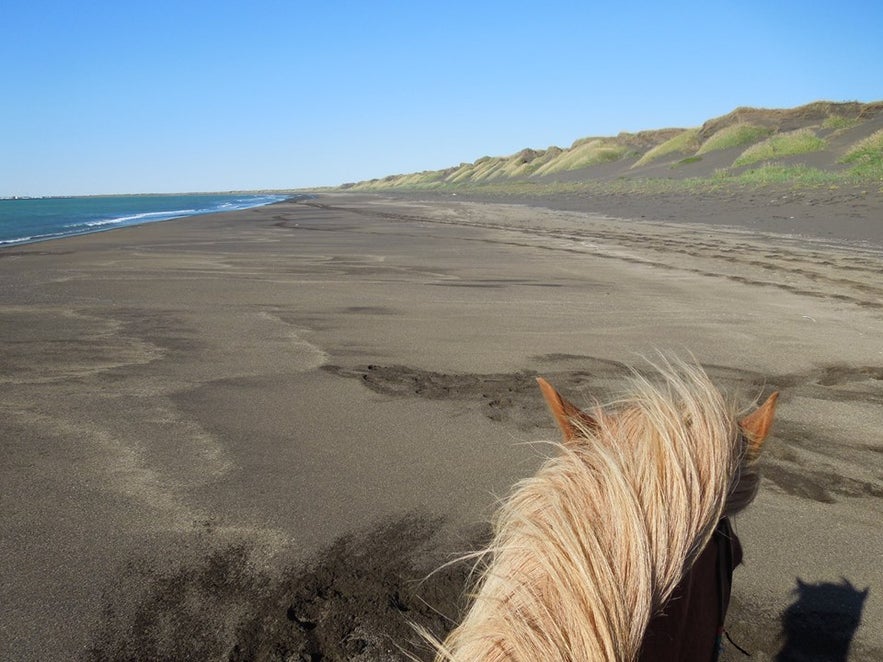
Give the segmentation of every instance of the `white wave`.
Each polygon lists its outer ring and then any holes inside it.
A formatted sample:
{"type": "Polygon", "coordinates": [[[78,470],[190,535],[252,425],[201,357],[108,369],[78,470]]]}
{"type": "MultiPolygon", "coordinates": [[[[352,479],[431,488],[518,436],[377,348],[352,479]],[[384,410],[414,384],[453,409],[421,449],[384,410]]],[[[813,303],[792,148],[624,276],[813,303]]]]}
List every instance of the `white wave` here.
{"type": "Polygon", "coordinates": [[[169,220],[185,216],[198,215],[235,210],[241,210],[265,205],[284,200],[287,196],[275,195],[270,195],[253,198],[245,198],[222,202],[213,207],[198,209],[191,209],[150,212],[84,223],[85,227],[98,227],[117,224],[139,222],[147,222],[151,220],[169,220]]]}
{"type": "Polygon", "coordinates": [[[5,245],[12,245],[42,240],[68,236],[68,233],[48,233],[44,234],[40,234],[8,239],[0,239],[0,246],[5,245]]]}
{"type": "Polygon", "coordinates": [[[89,227],[97,227],[114,224],[151,219],[157,220],[161,217],[168,219],[200,213],[200,210],[192,209],[178,210],[155,212],[149,212],[96,221],[87,222],[82,225],[89,227]]]}

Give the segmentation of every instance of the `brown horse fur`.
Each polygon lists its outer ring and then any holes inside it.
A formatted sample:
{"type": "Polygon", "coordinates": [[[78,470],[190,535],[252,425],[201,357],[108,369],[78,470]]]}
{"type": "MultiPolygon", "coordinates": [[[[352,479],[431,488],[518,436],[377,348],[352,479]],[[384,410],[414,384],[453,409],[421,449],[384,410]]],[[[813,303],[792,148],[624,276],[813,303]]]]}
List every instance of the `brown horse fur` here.
{"type": "Polygon", "coordinates": [[[482,554],[490,561],[478,580],[472,605],[460,625],[437,647],[437,660],[480,661],[514,660],[531,661],[599,660],[628,662],[637,659],[650,618],[657,614],[708,543],[719,520],[746,507],[755,496],[759,479],[756,463],[773,419],[777,393],[741,421],[699,367],[667,364],[661,371],[662,383],[657,385],[634,373],[630,395],[609,408],[596,407],[590,416],[565,400],[543,379],[537,381],[565,438],[558,454],[545,462],[536,475],[520,482],[497,514],[494,540],[482,554]]]}

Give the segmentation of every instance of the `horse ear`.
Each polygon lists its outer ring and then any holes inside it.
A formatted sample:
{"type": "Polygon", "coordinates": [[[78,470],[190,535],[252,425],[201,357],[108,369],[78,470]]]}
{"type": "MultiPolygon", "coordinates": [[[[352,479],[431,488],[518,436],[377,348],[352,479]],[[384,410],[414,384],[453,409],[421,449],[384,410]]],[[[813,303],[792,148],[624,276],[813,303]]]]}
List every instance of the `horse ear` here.
{"type": "Polygon", "coordinates": [[[747,434],[749,447],[750,452],[756,456],[760,451],[763,444],[768,434],[772,424],[779,392],[773,392],[764,403],[753,412],[741,420],[739,424],[743,431],[747,434]]]}
{"type": "Polygon", "coordinates": [[[593,418],[563,398],[550,383],[541,377],[537,377],[537,382],[543,394],[545,400],[557,423],[562,432],[565,443],[570,442],[579,436],[579,429],[573,422],[578,421],[587,428],[596,428],[598,424],[593,418]]]}

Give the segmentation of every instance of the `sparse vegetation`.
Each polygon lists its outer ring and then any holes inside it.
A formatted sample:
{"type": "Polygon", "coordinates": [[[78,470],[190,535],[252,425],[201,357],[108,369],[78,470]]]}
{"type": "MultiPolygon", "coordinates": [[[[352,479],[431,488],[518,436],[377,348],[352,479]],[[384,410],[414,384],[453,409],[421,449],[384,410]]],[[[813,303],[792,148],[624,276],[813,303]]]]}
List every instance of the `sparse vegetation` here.
{"type": "Polygon", "coordinates": [[[827,129],[839,130],[851,128],[860,124],[860,120],[856,118],[834,115],[825,119],[822,124],[822,128],[827,129]]]}
{"type": "Polygon", "coordinates": [[[646,152],[632,167],[637,167],[651,162],[669,154],[680,153],[690,153],[698,150],[697,138],[699,129],[688,129],[646,152]]]}
{"type": "Polygon", "coordinates": [[[704,141],[696,153],[700,155],[711,152],[754,143],[770,135],[773,129],[747,123],[738,123],[723,128],[716,132],[704,141]]]}
{"type": "Polygon", "coordinates": [[[883,128],[852,146],[841,159],[842,163],[851,164],[853,174],[869,177],[876,179],[883,179],[883,128]]]}
{"type": "Polygon", "coordinates": [[[733,165],[738,167],[775,159],[791,155],[802,154],[820,150],[825,148],[826,142],[817,136],[812,129],[805,128],[771,136],[762,142],[751,146],[742,153],[735,161],[733,165]]]}
{"type": "Polygon", "coordinates": [[[563,152],[536,170],[534,174],[543,175],[559,172],[572,170],[617,160],[624,157],[628,152],[628,147],[613,142],[596,139],[575,146],[571,149],[563,152]]]}
{"type": "Polygon", "coordinates": [[[804,187],[835,184],[841,182],[844,178],[842,173],[825,171],[800,164],[789,166],[774,164],[765,164],[757,168],[749,169],[733,177],[732,180],[743,184],[760,184],[764,185],[779,184],[787,184],[793,186],[804,187]]]}

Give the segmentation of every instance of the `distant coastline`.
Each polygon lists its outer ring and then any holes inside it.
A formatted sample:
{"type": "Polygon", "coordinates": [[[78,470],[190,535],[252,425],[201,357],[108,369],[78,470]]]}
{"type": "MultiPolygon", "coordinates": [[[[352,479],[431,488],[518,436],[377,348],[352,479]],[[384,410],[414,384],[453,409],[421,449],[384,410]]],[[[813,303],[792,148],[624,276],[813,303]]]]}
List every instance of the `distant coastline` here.
{"type": "Polygon", "coordinates": [[[179,191],[170,193],[156,192],[126,193],[63,194],[31,195],[0,195],[0,201],[7,200],[67,199],[92,198],[144,197],[195,196],[263,196],[268,195],[281,196],[285,198],[301,196],[303,194],[289,189],[256,189],[252,190],[206,191],[179,191]]]}
{"type": "Polygon", "coordinates": [[[29,197],[19,196],[0,200],[0,249],[54,239],[110,230],[116,228],[200,215],[240,210],[267,205],[303,195],[299,194],[234,193],[214,194],[157,194],[29,197]]]}

